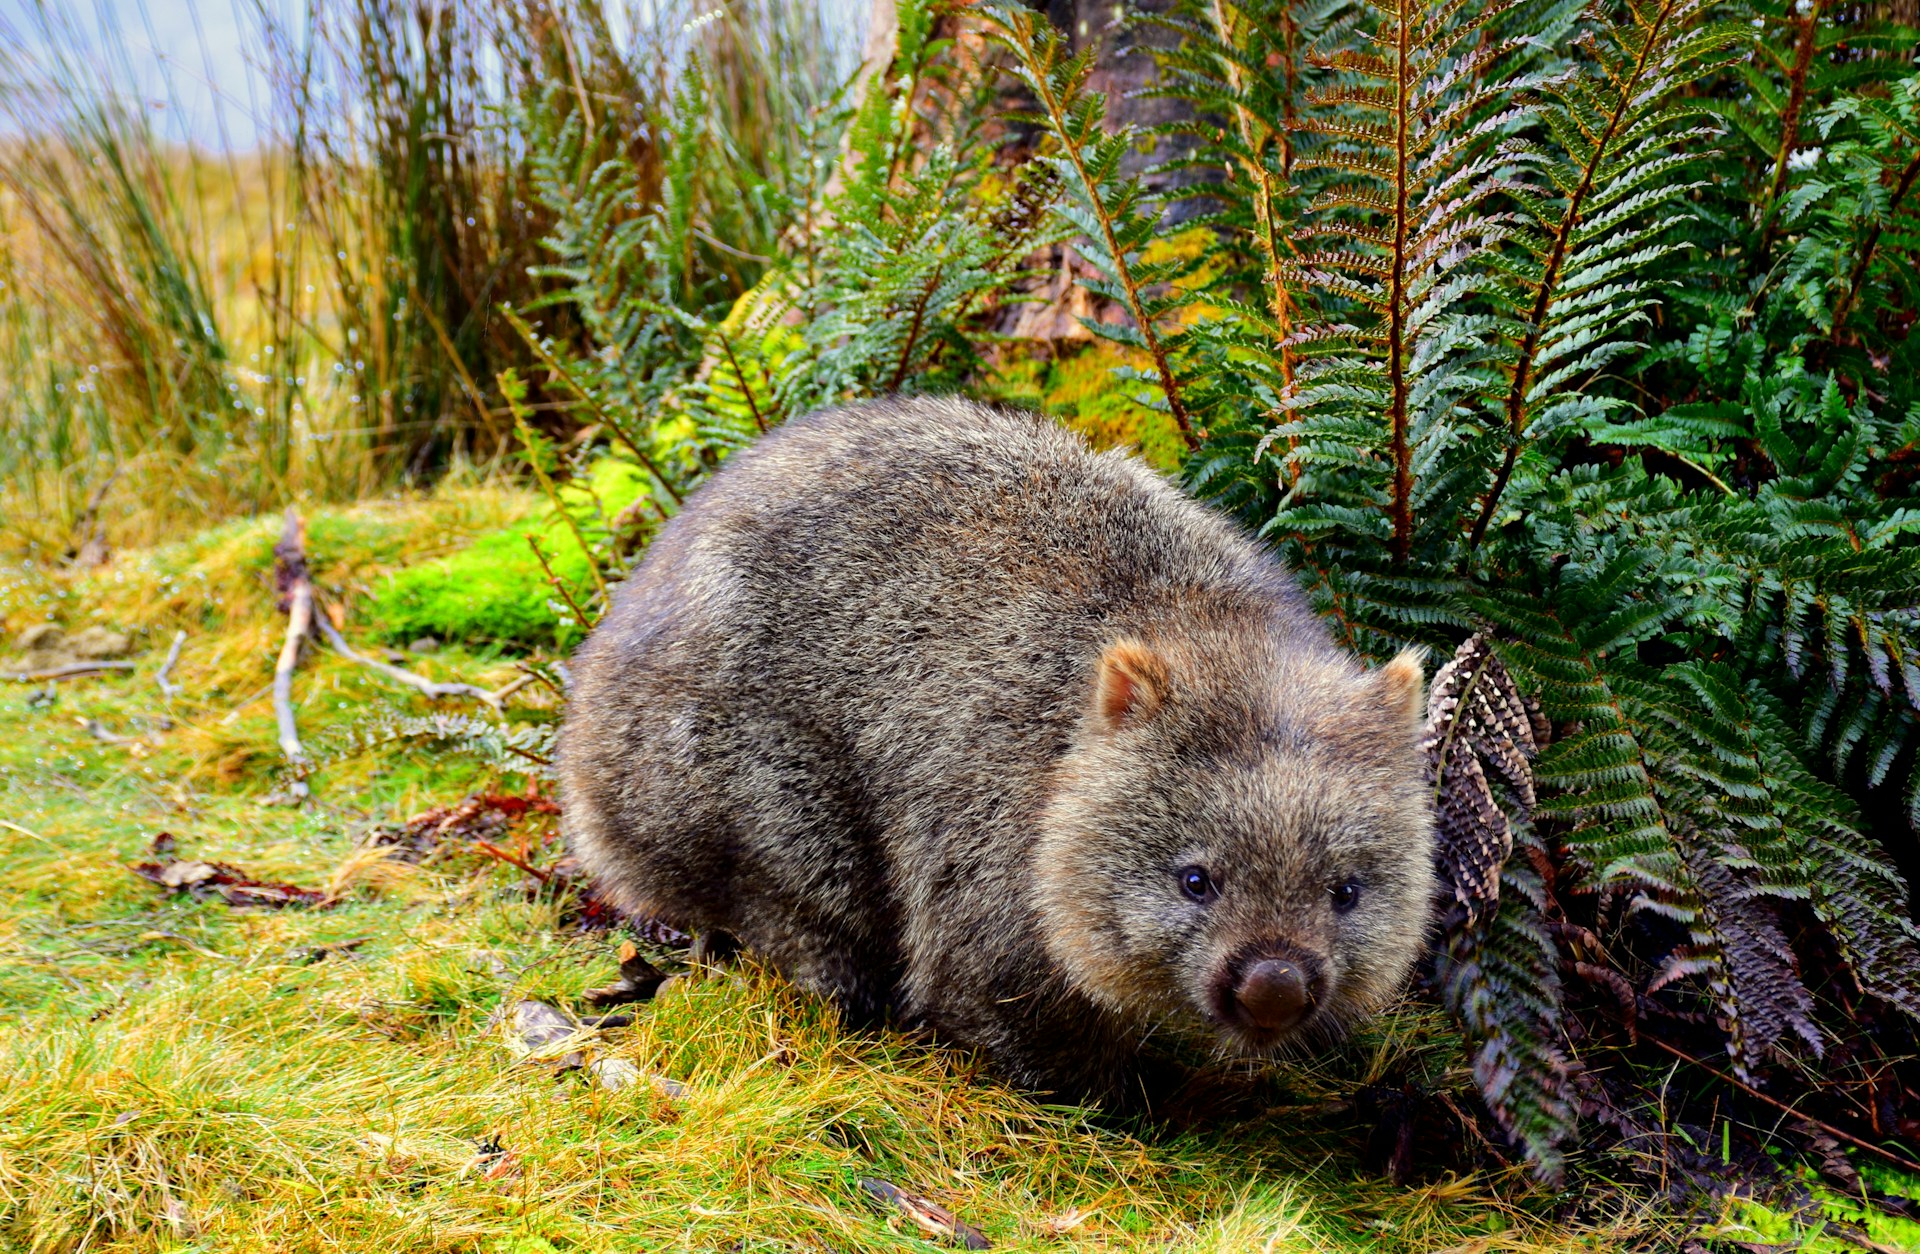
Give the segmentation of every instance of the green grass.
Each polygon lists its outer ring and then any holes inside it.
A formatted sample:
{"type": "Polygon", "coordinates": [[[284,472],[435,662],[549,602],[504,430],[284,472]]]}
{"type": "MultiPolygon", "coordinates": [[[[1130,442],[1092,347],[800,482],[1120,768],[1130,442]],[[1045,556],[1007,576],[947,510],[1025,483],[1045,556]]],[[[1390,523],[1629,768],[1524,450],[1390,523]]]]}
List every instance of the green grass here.
{"type": "MultiPolygon", "coordinates": [[[[501,1004],[532,996],[564,1007],[614,976],[616,938],[562,927],[563,903],[520,872],[466,848],[416,867],[359,848],[363,831],[485,788],[521,789],[528,781],[427,744],[354,751],[356,727],[428,707],[329,654],[310,657],[296,681],[302,732],[322,758],[307,808],[274,804],[279,771],[264,686],[278,627],[265,577],[275,519],[227,525],[82,579],[17,570],[0,581],[0,614],[9,633],[40,617],[139,625],[150,643],[135,674],[69,683],[46,705],[23,683],[0,687],[0,999],[7,1084],[0,1094],[0,1247],[37,1250],[438,1249],[524,1254],[554,1250],[932,1250],[909,1224],[868,1201],[856,1181],[876,1175],[937,1199],[1007,1249],[1362,1251],[1606,1250],[1662,1240],[1676,1225],[1620,1196],[1590,1195],[1580,1225],[1564,1223],[1563,1198],[1511,1176],[1432,1179],[1398,1188],[1360,1165],[1365,1129],[1343,1099],[1361,1084],[1410,1066],[1438,1074],[1458,1067],[1450,1032],[1428,1011],[1408,1009],[1376,1022],[1329,1056],[1272,1078],[1267,1115],[1181,1134],[1131,1131],[1006,1090],[969,1059],[885,1032],[843,1032],[829,1009],[749,964],[725,976],[682,982],[585,1048],[686,1086],[676,1097],[649,1081],[612,1093],[580,1075],[515,1061],[487,1019],[501,1004]],[[178,840],[180,857],[232,861],[257,876],[326,887],[339,898],[332,910],[245,911],[168,895],[128,872],[161,830],[178,840]],[[193,632],[176,675],[187,691],[167,702],[152,683],[164,640],[178,624],[193,632]],[[139,743],[105,743],[85,729],[89,722],[139,743]],[[316,958],[319,948],[345,940],[359,948],[316,958]]],[[[321,587],[351,606],[348,635],[364,634],[368,588],[539,512],[526,495],[471,490],[316,515],[308,532],[321,587]]],[[[496,682],[512,672],[496,658],[455,647],[412,663],[435,674],[496,682]]],[[[559,856],[550,819],[516,829],[536,864],[559,856]]],[[[549,721],[557,713],[535,687],[511,717],[549,721]]]]}

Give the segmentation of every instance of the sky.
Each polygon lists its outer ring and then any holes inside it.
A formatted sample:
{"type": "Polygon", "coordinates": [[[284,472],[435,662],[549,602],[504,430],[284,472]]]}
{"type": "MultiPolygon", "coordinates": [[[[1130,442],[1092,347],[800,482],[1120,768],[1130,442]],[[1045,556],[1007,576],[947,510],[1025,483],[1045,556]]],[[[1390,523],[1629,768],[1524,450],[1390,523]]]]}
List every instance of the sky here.
{"type": "MultiPolygon", "coordinates": [[[[261,92],[255,16],[262,6],[284,18],[297,17],[311,0],[0,0],[0,82],[9,77],[6,65],[24,49],[29,57],[45,47],[37,34],[48,20],[65,23],[84,36],[86,45],[104,53],[104,76],[154,114],[168,137],[210,147],[251,148],[259,139],[253,95],[261,92]],[[124,57],[110,51],[123,46],[124,57]]],[[[813,0],[843,15],[849,29],[863,23],[866,0],[813,0]]],[[[621,4],[609,4],[617,19],[621,4]]],[[[0,134],[8,124],[0,117],[0,134]]]]}
{"type": "MultiPolygon", "coordinates": [[[[33,57],[44,47],[39,35],[46,21],[64,22],[83,35],[88,46],[104,53],[117,41],[124,45],[124,62],[115,67],[116,56],[105,54],[93,69],[159,117],[170,136],[219,146],[224,125],[226,142],[245,149],[257,139],[248,87],[259,87],[249,69],[248,50],[239,13],[253,13],[253,0],[29,0],[0,0],[0,39],[33,57]]],[[[285,8],[281,0],[271,0],[274,8],[285,8]]]]}

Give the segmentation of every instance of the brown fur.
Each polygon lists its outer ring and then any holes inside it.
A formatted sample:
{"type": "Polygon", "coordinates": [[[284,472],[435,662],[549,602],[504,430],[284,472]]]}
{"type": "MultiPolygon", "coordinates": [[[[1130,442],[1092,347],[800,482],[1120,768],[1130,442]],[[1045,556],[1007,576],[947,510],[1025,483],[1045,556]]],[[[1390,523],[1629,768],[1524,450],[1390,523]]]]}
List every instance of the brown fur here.
{"type": "Polygon", "coordinates": [[[1130,457],[1095,453],[1050,422],[955,401],[914,400],[822,412],[791,423],[732,460],[661,534],[579,655],[560,759],[569,840],[589,870],[627,906],[687,930],[726,932],[863,1021],[891,1014],[983,1051],[1016,1082],[1074,1097],[1125,1098],[1134,1091],[1141,1041],[1158,1027],[1207,1030],[1238,1050],[1273,1046],[1236,1011],[1236,980],[1248,962],[1279,955],[1312,979],[1313,1009],[1294,1039],[1329,1031],[1391,998],[1421,946],[1432,887],[1432,836],[1414,745],[1422,669],[1414,654],[1371,672],[1333,646],[1281,565],[1240,532],[1130,457]],[[1351,884],[1358,903],[1336,909],[1336,889],[1351,884]],[[1186,891],[1202,866],[1209,898],[1186,891]]]}

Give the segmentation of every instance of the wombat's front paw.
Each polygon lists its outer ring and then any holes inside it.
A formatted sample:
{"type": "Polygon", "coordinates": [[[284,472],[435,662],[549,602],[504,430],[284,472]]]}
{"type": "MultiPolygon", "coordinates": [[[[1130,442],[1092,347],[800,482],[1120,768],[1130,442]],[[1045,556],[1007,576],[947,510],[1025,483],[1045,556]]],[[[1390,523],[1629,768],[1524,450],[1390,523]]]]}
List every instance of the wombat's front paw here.
{"type": "Polygon", "coordinates": [[[741,949],[740,943],[729,933],[717,930],[708,930],[696,935],[691,945],[687,959],[690,966],[696,968],[710,967],[718,968],[730,965],[741,949]]]}

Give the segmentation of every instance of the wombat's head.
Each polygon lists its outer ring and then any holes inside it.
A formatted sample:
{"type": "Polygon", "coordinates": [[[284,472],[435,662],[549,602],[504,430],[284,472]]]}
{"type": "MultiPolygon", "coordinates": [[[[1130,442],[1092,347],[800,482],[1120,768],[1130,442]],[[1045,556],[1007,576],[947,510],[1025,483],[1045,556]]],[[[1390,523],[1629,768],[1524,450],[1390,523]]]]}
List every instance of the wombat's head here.
{"type": "Polygon", "coordinates": [[[1057,773],[1035,853],[1036,902],[1052,955],[1086,993],[1124,1013],[1154,1022],[1202,1019],[1240,1050],[1262,1050],[1293,1037],[1328,1035],[1391,999],[1422,948],[1432,905],[1434,844],[1416,742],[1423,687],[1420,656],[1408,651],[1374,672],[1324,648],[1286,650],[1241,631],[1161,641],[1121,640],[1104,650],[1075,743],[1057,773]]]}

